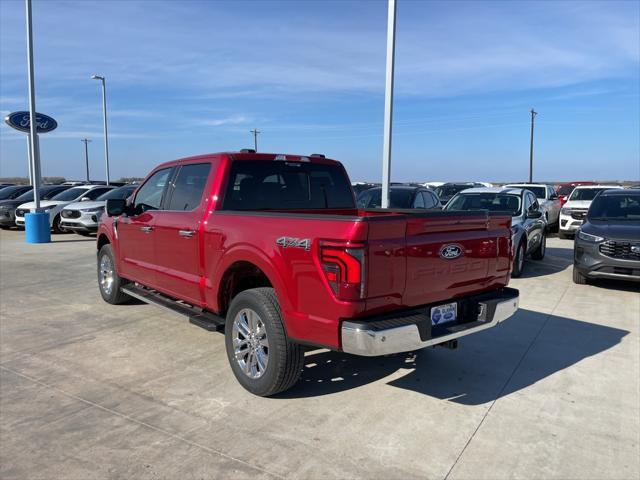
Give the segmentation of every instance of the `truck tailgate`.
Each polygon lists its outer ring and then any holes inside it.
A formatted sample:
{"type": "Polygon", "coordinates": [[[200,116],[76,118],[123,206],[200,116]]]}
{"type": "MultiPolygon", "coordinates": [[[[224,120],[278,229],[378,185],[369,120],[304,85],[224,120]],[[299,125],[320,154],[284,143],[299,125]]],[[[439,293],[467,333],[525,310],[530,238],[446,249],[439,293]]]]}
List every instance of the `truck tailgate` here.
{"type": "Polygon", "coordinates": [[[414,306],[437,302],[484,291],[508,282],[511,253],[510,236],[510,217],[486,214],[479,212],[470,214],[408,215],[399,218],[369,222],[368,245],[367,309],[394,305],[414,306]]]}

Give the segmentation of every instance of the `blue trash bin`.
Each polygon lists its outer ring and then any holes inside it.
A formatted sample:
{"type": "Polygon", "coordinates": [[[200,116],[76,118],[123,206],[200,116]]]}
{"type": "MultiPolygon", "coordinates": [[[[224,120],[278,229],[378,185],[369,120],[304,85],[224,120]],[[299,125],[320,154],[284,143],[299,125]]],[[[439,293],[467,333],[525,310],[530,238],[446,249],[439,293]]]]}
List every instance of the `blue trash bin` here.
{"type": "Polygon", "coordinates": [[[38,212],[36,213],[25,213],[25,238],[27,243],[49,243],[51,240],[51,228],[49,222],[49,212],[38,212]]]}

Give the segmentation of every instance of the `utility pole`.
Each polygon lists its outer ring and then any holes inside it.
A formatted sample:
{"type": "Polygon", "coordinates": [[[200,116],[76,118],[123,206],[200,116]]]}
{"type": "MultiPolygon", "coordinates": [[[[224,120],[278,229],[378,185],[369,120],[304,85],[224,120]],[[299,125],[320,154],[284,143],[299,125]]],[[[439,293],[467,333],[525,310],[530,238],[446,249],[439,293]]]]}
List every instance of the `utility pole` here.
{"type": "Polygon", "coordinates": [[[533,157],[534,135],[534,123],[537,112],[532,108],[530,112],[531,114],[531,122],[530,145],[530,152],[529,173],[529,183],[533,183],[533,157]]]}
{"type": "Polygon", "coordinates": [[[391,163],[392,139],[393,100],[394,78],[395,40],[396,20],[396,0],[388,0],[387,48],[386,55],[386,77],[385,90],[384,113],[383,155],[383,165],[381,205],[382,208],[389,208],[390,169],[391,163]]]}
{"type": "Polygon", "coordinates": [[[257,135],[261,132],[254,128],[254,129],[249,131],[254,135],[254,149],[257,153],[258,150],[257,145],[257,135]]]}
{"type": "Polygon", "coordinates": [[[87,182],[90,182],[89,170],[88,149],[88,145],[91,141],[91,139],[85,138],[80,140],[85,144],[85,154],[86,174],[86,178],[87,182]]]}

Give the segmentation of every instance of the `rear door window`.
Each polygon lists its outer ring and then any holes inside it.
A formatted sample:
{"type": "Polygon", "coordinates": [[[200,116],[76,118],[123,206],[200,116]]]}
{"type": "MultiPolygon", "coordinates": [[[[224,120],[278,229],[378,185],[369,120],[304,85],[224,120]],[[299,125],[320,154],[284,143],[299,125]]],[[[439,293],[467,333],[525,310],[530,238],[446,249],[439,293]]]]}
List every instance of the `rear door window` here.
{"type": "Polygon", "coordinates": [[[203,193],[209,174],[211,167],[211,163],[205,163],[201,164],[195,164],[185,165],[181,167],[175,181],[173,183],[173,189],[167,210],[175,210],[188,211],[193,210],[200,205],[203,193]]]}

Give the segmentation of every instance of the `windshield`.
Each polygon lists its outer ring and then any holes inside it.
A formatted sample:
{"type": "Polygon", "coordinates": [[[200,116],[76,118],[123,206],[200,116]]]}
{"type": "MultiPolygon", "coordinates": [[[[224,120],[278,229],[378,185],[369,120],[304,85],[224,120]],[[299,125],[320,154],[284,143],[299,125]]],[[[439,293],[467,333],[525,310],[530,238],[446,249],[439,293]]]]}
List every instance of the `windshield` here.
{"type": "MultiPolygon", "coordinates": [[[[407,209],[412,207],[411,202],[413,195],[413,190],[409,189],[396,189],[390,188],[389,200],[390,208],[403,208],[407,209]]],[[[381,188],[374,188],[376,189],[371,189],[360,194],[358,198],[358,207],[363,208],[381,208],[381,188]]]]}
{"type": "Polygon", "coordinates": [[[232,166],[223,206],[224,210],[274,210],[355,208],[352,190],[343,169],[339,165],[331,164],[277,161],[234,161],[232,166]]]}
{"type": "Polygon", "coordinates": [[[439,198],[445,197],[451,197],[459,192],[473,187],[473,185],[444,185],[434,189],[439,198]]]}
{"type": "Polygon", "coordinates": [[[20,195],[26,190],[25,186],[22,185],[18,186],[11,186],[4,188],[0,189],[0,200],[5,200],[17,198],[20,195]]]}
{"type": "Polygon", "coordinates": [[[508,212],[513,216],[519,215],[521,208],[521,199],[520,195],[487,192],[489,193],[474,193],[460,194],[451,200],[451,202],[446,206],[445,210],[487,210],[497,212],[508,212]]]}
{"type": "Polygon", "coordinates": [[[602,195],[596,198],[589,209],[588,216],[589,220],[611,220],[640,221],[640,194],[636,193],[627,193],[629,194],[602,195]]]}
{"type": "Polygon", "coordinates": [[[567,185],[559,188],[558,193],[558,195],[566,196],[570,194],[575,188],[576,187],[571,185],[567,185]]]}
{"type": "Polygon", "coordinates": [[[111,199],[125,199],[129,197],[137,187],[133,186],[124,186],[107,192],[103,194],[96,198],[96,201],[105,201],[111,199]]]}
{"type": "Polygon", "coordinates": [[[593,200],[599,192],[609,189],[607,188],[576,188],[573,192],[569,198],[570,201],[589,201],[593,200]]]}
{"type": "MultiPolygon", "coordinates": [[[[39,192],[41,200],[48,200],[57,194],[66,189],[65,187],[41,187],[39,192]]],[[[20,201],[25,202],[34,201],[33,189],[15,198],[20,201]]]]}
{"type": "Polygon", "coordinates": [[[51,200],[62,201],[72,201],[76,199],[89,190],[86,188],[74,187],[76,188],[71,188],[60,193],[54,196],[51,200]]]}

